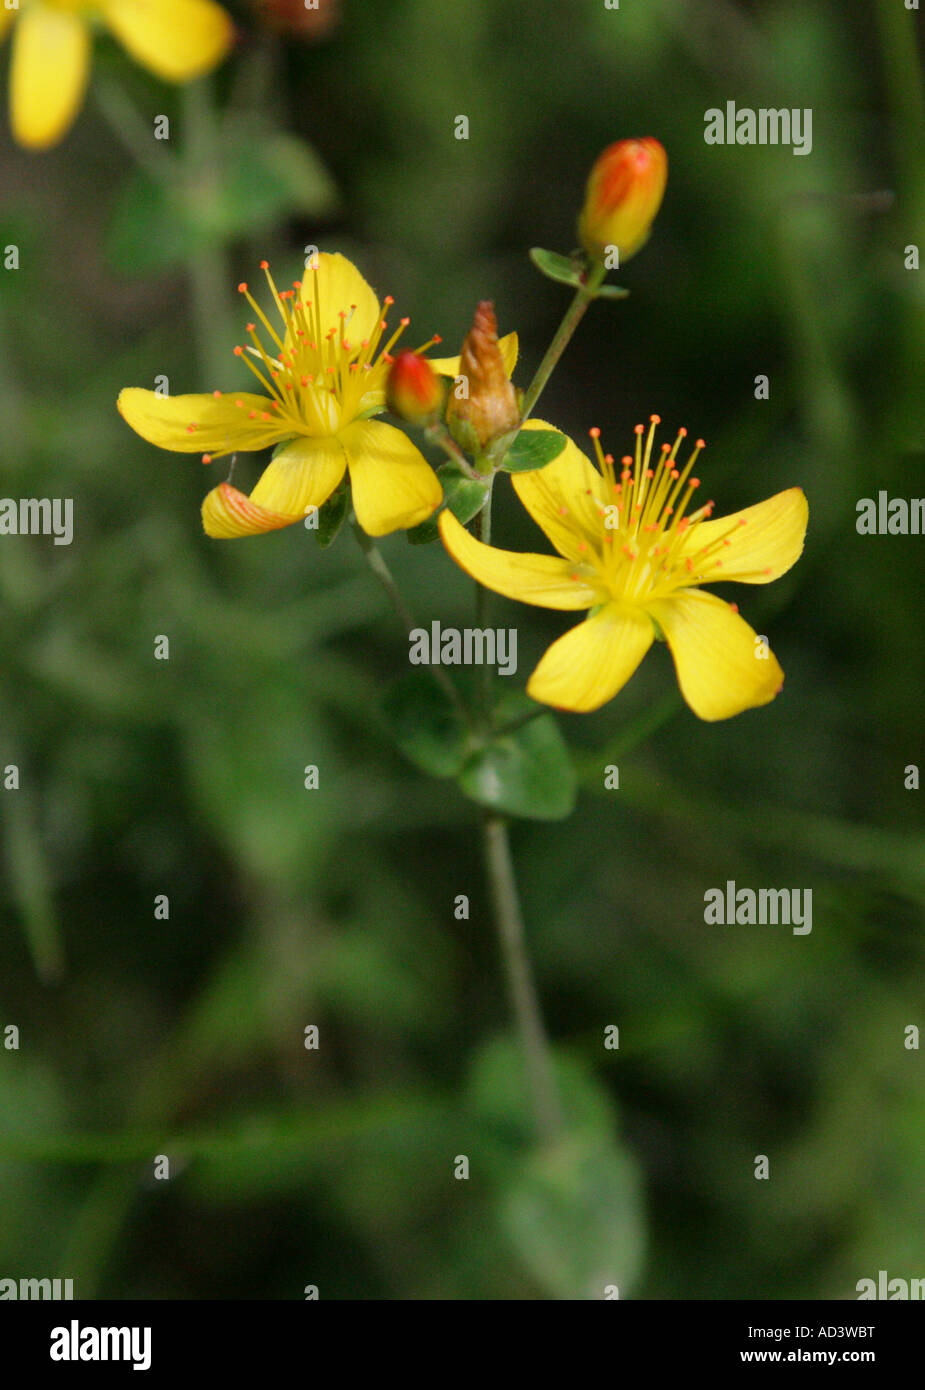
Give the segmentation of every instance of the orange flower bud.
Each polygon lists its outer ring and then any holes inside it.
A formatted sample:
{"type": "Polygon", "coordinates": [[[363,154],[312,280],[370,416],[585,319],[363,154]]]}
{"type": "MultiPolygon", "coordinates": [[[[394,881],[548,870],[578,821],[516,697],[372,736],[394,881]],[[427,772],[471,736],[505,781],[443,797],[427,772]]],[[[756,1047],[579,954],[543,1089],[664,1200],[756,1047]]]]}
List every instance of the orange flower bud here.
{"type": "Polygon", "coordinates": [[[409,349],[397,355],[390,368],[386,387],[387,403],[392,412],[410,423],[422,423],[435,415],[443,405],[444,389],[440,380],[427,360],[409,349]]]}
{"type": "Polygon", "coordinates": [[[447,417],[451,426],[457,422],[463,425],[463,434],[474,437],[483,450],[490,442],[516,428],[520,421],[520,412],[515,391],[506,371],[498,344],[497,325],[493,302],[483,300],[476,309],[472,326],[462,345],[457,385],[452,391],[447,417]]]}
{"type": "Polygon", "coordinates": [[[599,156],[592,169],[587,186],[585,203],[579,219],[580,242],[592,257],[602,260],[608,247],[615,247],[619,254],[619,263],[628,260],[644,243],[663,199],[667,177],[667,154],[658,140],[649,137],[639,140],[622,140],[611,145],[599,156]]]}

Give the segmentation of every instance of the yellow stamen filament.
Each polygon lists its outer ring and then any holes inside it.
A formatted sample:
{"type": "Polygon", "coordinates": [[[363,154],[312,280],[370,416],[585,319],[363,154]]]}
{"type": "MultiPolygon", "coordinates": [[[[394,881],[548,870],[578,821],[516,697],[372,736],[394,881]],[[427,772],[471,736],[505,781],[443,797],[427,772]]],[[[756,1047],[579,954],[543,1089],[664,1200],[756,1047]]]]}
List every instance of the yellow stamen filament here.
{"type": "Polygon", "coordinates": [[[713,514],[713,501],[687,512],[701,481],[691,473],[705,445],[698,439],[687,461],[679,467],[678,452],[688,433],[682,427],[671,446],[663,443],[657,461],[653,464],[656,429],[661,420],[653,415],[648,428],[637,425],[634,454],[623,457],[618,475],[613,456],[604,452],[597,427],[590,432],[603,486],[576,499],[572,507],[560,506],[559,511],[575,535],[576,551],[583,577],[597,579],[615,600],[637,601],[662,596],[705,579],[712,572],[722,568],[722,553],[730,543],[730,537],[744,521],[740,519],[699,549],[693,542],[699,524],[713,514]]]}

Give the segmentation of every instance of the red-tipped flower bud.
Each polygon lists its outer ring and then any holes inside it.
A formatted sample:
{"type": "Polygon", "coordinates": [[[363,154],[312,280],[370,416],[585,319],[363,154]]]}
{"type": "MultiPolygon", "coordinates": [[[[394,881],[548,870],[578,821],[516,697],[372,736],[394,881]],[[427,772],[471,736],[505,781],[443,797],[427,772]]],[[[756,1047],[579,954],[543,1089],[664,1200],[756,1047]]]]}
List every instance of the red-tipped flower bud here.
{"type": "Polygon", "coordinates": [[[452,391],[447,417],[450,426],[462,424],[465,438],[473,437],[479,448],[483,449],[496,438],[516,428],[520,421],[520,412],[515,391],[506,371],[498,342],[497,324],[493,303],[483,300],[476,308],[472,326],[462,345],[457,385],[452,391]]]}
{"type": "Polygon", "coordinates": [[[586,251],[597,260],[605,259],[608,247],[615,247],[620,255],[617,265],[627,260],[643,245],[663,199],[667,177],[667,155],[659,140],[649,137],[618,141],[607,148],[595,162],[588,181],[585,202],[579,221],[579,237],[586,251]]]}
{"type": "Polygon", "coordinates": [[[387,402],[390,410],[409,423],[420,424],[434,417],[443,405],[444,387],[427,360],[409,349],[397,355],[389,371],[386,388],[387,402]]]}

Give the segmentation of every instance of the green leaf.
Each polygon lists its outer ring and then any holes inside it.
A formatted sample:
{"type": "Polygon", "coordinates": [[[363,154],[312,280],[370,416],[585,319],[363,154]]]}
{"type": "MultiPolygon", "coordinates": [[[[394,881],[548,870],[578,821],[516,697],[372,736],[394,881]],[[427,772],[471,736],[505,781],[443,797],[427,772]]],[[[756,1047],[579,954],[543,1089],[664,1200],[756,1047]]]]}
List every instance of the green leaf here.
{"type": "Polygon", "coordinates": [[[616,300],[624,299],[629,296],[630,291],[620,286],[612,284],[602,284],[597,291],[597,297],[601,297],[616,300]]]}
{"type": "Polygon", "coordinates": [[[387,690],[382,703],[382,708],[396,744],[410,761],[424,771],[441,778],[456,776],[464,765],[468,751],[468,731],[462,715],[430,672],[419,668],[396,680],[387,690]]]}
{"type": "Polygon", "coordinates": [[[125,274],[146,275],[167,269],[179,263],[189,254],[192,242],[180,200],[172,189],[164,188],[142,172],[136,172],[123,182],[106,235],[106,253],[111,266],[125,274]]]}
{"type": "Polygon", "coordinates": [[[557,282],[567,284],[577,288],[581,286],[585,269],[584,258],[575,258],[550,251],[542,248],[534,247],[529,252],[530,258],[535,266],[547,277],[557,282]]]}
{"type": "Polygon", "coordinates": [[[496,1192],[495,1211],[502,1234],[538,1284],[552,1297],[602,1299],[615,1284],[622,1299],[631,1289],[640,1268],[644,1243],[644,1216],[637,1165],[617,1137],[613,1102],[588,1059],[573,1051],[551,1054],[564,1120],[563,1134],[550,1144],[537,1149],[523,1045],[510,1034],[491,1039],[474,1054],[466,1081],[465,1105],[482,1135],[480,1146],[486,1177],[496,1192]]]}
{"type": "Polygon", "coordinates": [[[216,242],[263,233],[288,216],[324,217],[336,207],[337,195],[334,183],[311,146],[288,134],[258,135],[229,123],[222,146],[233,153],[198,179],[186,178],[177,164],[175,180],[165,187],[140,171],[126,181],[118,198],[107,236],[107,255],[114,268],[126,273],[145,274],[170,268],[216,242]]]}
{"type": "Polygon", "coordinates": [[[545,466],[562,452],[567,442],[566,436],[555,430],[531,430],[520,430],[499,467],[510,473],[536,470],[545,466]]]}
{"type": "Polygon", "coordinates": [[[320,507],[318,515],[318,526],[314,533],[320,547],[326,549],[333,543],[340,531],[348,512],[349,490],[344,484],[320,507]]]}
{"type": "MultiPolygon", "coordinates": [[[[520,1153],[535,1144],[535,1130],[531,1110],[529,1083],[522,1044],[518,1037],[505,1033],[491,1038],[476,1049],[469,1063],[465,1094],[466,1106],[484,1129],[504,1142],[509,1159],[512,1148],[520,1153]]],[[[584,1056],[571,1051],[553,1053],[553,1064],[567,1129],[571,1131],[591,1131],[606,1137],[612,1133],[614,1121],[613,1101],[584,1056]]]]}
{"type": "MultiPolygon", "coordinates": [[[[487,496],[488,489],[486,483],[472,479],[455,463],[447,462],[436,470],[444,489],[444,503],[462,524],[466,524],[481,510],[487,496]]],[[[422,523],[406,532],[409,543],[416,545],[429,543],[437,539],[439,534],[437,521],[439,510],[422,523]]]]}
{"type": "Polygon", "coordinates": [[[645,1245],[638,1174],[633,1159],[609,1137],[587,1131],[570,1133],[526,1158],[520,1173],[501,1196],[499,1214],[501,1226],[518,1255],[541,1287],[554,1297],[568,1300],[625,1297],[638,1277],[645,1245]]]}
{"type": "Polygon", "coordinates": [[[307,217],[326,216],[337,207],[336,188],[320,158],[309,144],[294,135],[278,133],[267,136],[255,136],[243,131],[240,136],[230,131],[223,148],[234,151],[224,169],[219,199],[222,218],[221,227],[225,235],[244,235],[269,228],[282,219],[296,214],[307,217]]]}
{"type": "MultiPolygon", "coordinates": [[[[577,791],[577,778],[570,754],[553,715],[547,712],[506,733],[497,735],[471,756],[458,775],[461,791],[477,803],[508,815],[530,819],[557,820],[565,818],[574,808],[577,791]]],[[[536,709],[536,704],[523,694],[513,693],[502,698],[495,710],[495,725],[512,722],[536,709]]]]}

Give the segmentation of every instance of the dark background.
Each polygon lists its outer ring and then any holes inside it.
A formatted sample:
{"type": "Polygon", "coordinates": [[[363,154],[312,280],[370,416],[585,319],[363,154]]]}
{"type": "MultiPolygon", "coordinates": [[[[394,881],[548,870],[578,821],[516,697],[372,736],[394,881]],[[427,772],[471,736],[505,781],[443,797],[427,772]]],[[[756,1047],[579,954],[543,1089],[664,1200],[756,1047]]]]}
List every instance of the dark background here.
{"type": "MultiPolygon", "coordinates": [[[[298,1298],[311,1283],[327,1298],[540,1298],[588,1293],[587,1243],[626,1293],[653,1298],[853,1298],[859,1278],[925,1276],[922,1213],[925,1112],[921,1052],[904,1047],[904,1028],[923,1025],[925,849],[918,791],[904,788],[906,765],[922,763],[922,537],[856,535],[858,498],[922,494],[925,272],[904,268],[905,247],[925,242],[925,120],[919,19],[896,0],[865,4],[654,0],[543,5],[520,0],[344,0],[307,39],[267,34],[240,3],[238,48],[212,81],[189,93],[162,87],[102,35],[94,52],[94,93],[64,144],[46,155],[25,154],[0,134],[0,245],[19,245],[21,270],[0,273],[0,450],[3,496],[73,497],[77,532],[69,550],[43,538],[0,538],[0,766],[19,765],[21,790],[0,792],[5,849],[0,897],[0,1024],[20,1027],[20,1050],[0,1050],[0,1277],[71,1276],[79,1297],[298,1298]],[[722,724],[702,724],[678,700],[669,655],[660,646],[616,700],[594,716],[561,718],[583,776],[579,808],[568,821],[513,828],[529,937],[549,1027],[575,1094],[613,1130],[622,1193],[618,1211],[605,1192],[582,1228],[564,1178],[539,1219],[525,1192],[521,1087],[478,848],[478,812],[451,783],[428,781],[393,749],[376,703],[387,681],[406,670],[404,636],[348,534],[323,553],[301,526],[255,540],[216,544],[201,535],[198,502],[223,469],[144,445],[115,413],[117,391],[167,374],[174,394],[243,382],[230,351],[243,321],[233,287],[267,255],[286,281],[309,243],[346,253],[411,322],[413,344],[439,331],[452,352],[482,297],[522,340],[516,382],[525,387],[568,300],[527,261],[531,244],[569,251],[589,164],[612,139],[651,133],[670,154],[669,190],[649,244],[620,276],[632,297],[591,307],[539,411],[580,441],[594,424],[617,454],[650,412],[709,441],[700,471],[721,515],[799,483],[811,504],[804,558],[768,589],[723,590],[773,645],[788,679],[774,704],[722,724]],[[813,108],[813,152],[704,144],[704,111],[724,104],[813,108]],[[813,890],[812,934],[770,926],[705,926],[702,895],[724,883],[813,890]],[[132,165],[162,112],[185,180],[169,201],[132,165]],[[619,763],[620,791],[603,792],[601,768],[619,763]],[[171,1181],[153,1179],[156,1154],[171,1156],[171,1181]],[[302,788],[306,763],[322,769],[317,793],[302,788]],[[170,661],[152,659],[157,634],[170,636],[170,661]],[[455,1155],[470,1157],[470,1181],[453,1179],[455,1155]],[[303,1049],[305,1025],[319,1025],[320,1050],[303,1049]],[[770,1180],[754,1180],[755,1155],[770,1158],[770,1180]],[[603,1047],[607,1024],[620,1025],[620,1050],[603,1047]],[[170,920],[154,920],[156,895],[169,895],[170,920]],[[453,139],[456,115],[469,116],[470,140],[453,139]],[[470,895],[470,920],[453,918],[459,893],[470,895]],[[756,375],[769,375],[770,400],[755,400],[756,375]]],[[[465,623],[471,588],[438,546],[413,550],[399,534],[382,547],[420,615],[465,623]]],[[[522,675],[564,626],[562,616],[492,600],[496,623],[518,623],[522,675]]],[[[513,549],[537,543],[504,484],[494,534],[513,549]]],[[[240,458],[234,481],[250,487],[264,460],[240,458]]]]}

